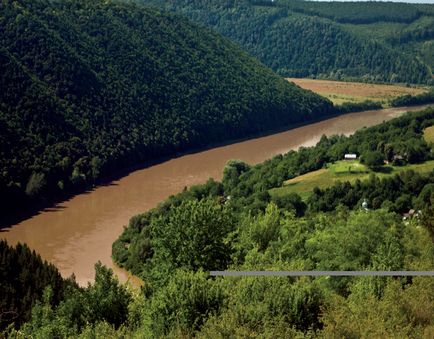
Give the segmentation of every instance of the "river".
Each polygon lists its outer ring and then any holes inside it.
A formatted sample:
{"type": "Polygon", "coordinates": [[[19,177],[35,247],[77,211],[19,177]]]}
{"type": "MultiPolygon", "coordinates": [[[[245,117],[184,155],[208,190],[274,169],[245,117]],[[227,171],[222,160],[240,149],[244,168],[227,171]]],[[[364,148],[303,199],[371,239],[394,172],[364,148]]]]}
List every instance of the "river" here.
{"type": "Polygon", "coordinates": [[[273,156],[301,146],[311,146],[316,144],[322,135],[344,134],[348,135],[365,126],[371,126],[393,118],[407,111],[420,109],[420,106],[410,108],[394,108],[349,114],[329,119],[279,133],[236,143],[178,157],[147,168],[135,171],[118,180],[78,195],[51,208],[46,209],[34,216],[2,231],[0,237],[5,238],[11,245],[18,242],[27,243],[30,248],[35,250],[45,259],[56,265],[63,276],[67,277],[74,273],[78,283],[84,285],[94,280],[94,264],[98,261],[114,269],[120,280],[125,281],[128,277],[127,273],[113,266],[111,258],[111,245],[132,216],[150,209],[169,196],[180,191],[186,186],[203,183],[209,178],[221,179],[224,166],[229,159],[239,159],[254,165],[273,156]]]}

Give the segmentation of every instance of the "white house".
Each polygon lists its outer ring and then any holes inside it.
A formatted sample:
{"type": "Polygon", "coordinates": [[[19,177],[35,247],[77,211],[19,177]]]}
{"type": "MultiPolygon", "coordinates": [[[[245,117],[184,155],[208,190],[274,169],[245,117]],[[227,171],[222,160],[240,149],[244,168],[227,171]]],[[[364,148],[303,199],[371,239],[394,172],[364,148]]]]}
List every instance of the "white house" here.
{"type": "Polygon", "coordinates": [[[344,157],[345,160],[356,160],[357,158],[357,154],[345,154],[344,157]]]}

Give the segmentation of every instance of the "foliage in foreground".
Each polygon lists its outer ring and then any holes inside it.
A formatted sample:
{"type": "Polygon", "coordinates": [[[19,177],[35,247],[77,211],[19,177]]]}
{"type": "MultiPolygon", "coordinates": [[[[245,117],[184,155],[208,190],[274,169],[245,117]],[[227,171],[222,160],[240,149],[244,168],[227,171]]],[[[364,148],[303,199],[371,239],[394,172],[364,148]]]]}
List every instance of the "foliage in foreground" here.
{"type": "Polygon", "coordinates": [[[40,338],[64,338],[77,336],[81,333],[86,338],[89,332],[97,333],[100,337],[105,333],[115,333],[116,328],[122,331],[121,325],[125,323],[127,319],[129,305],[132,300],[131,292],[114,278],[112,270],[97,263],[95,267],[95,282],[84,288],[75,287],[70,289],[65,297],[53,308],[53,290],[50,284],[45,288],[42,300],[36,302],[31,312],[31,320],[23,325],[18,332],[11,327],[4,332],[10,336],[40,338]]]}
{"type": "MultiPolygon", "coordinates": [[[[45,303],[37,303],[32,312],[32,319],[19,330],[22,335],[43,338],[49,336],[65,337],[69,336],[89,338],[100,335],[98,330],[116,337],[196,337],[278,336],[303,336],[328,337],[334,333],[363,336],[369,333],[418,337],[432,333],[434,300],[432,278],[269,278],[265,277],[247,278],[210,278],[206,271],[171,266],[170,277],[164,281],[147,278],[145,288],[131,297],[118,286],[97,278],[95,286],[69,296],[54,309],[48,302],[49,292],[45,296],[45,303]]],[[[433,240],[421,221],[413,220],[406,224],[398,214],[381,209],[367,212],[363,210],[351,211],[341,207],[332,213],[299,218],[270,203],[265,212],[255,217],[243,218],[236,233],[229,233],[226,238],[232,246],[231,263],[226,268],[236,270],[295,270],[312,269],[353,270],[358,269],[397,270],[428,270],[434,266],[433,240]]]]}

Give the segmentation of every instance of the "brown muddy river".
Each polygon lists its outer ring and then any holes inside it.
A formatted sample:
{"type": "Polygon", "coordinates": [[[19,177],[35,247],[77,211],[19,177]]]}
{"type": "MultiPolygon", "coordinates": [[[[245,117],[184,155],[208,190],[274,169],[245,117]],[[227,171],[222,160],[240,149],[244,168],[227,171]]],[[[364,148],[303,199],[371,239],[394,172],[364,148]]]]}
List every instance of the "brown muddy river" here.
{"type": "MultiPolygon", "coordinates": [[[[108,266],[113,268],[111,257],[111,245],[119,235],[131,216],[145,211],[156,206],[158,202],[180,191],[186,186],[202,183],[209,178],[221,179],[223,167],[229,159],[240,159],[252,164],[261,162],[277,154],[303,146],[311,146],[316,144],[322,135],[344,134],[348,135],[360,128],[377,124],[395,117],[406,111],[420,109],[420,106],[410,108],[397,108],[349,114],[326,120],[272,135],[249,140],[196,153],[182,156],[145,169],[138,170],[108,185],[98,187],[89,192],[78,195],[67,201],[61,203],[13,226],[0,233],[11,245],[20,242],[27,243],[31,249],[35,250],[45,259],[56,265],[64,277],[74,273],[78,282],[83,286],[94,278],[94,265],[98,260],[108,266]]],[[[127,277],[125,271],[114,268],[121,280],[125,281],[127,277]]]]}

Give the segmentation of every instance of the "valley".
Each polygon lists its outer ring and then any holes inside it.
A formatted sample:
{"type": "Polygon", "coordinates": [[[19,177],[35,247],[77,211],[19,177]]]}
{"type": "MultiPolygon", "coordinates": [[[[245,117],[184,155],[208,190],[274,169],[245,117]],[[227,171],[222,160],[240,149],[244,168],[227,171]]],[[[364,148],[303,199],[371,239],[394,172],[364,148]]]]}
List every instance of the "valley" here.
{"type": "Polygon", "coordinates": [[[1,0],[0,13],[0,338],[323,338],[434,338],[434,5],[383,1],[225,0],[1,0]],[[247,276],[213,275],[211,271],[246,272],[247,276]],[[273,271],[289,271],[289,276],[267,276],[273,271]],[[317,272],[339,272],[328,276],[317,272]]]}

